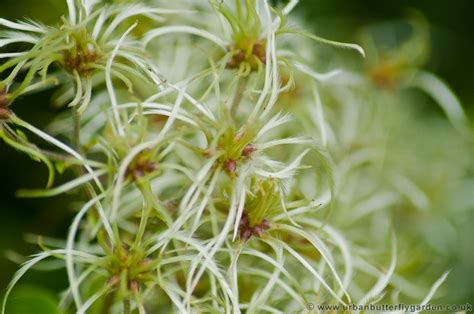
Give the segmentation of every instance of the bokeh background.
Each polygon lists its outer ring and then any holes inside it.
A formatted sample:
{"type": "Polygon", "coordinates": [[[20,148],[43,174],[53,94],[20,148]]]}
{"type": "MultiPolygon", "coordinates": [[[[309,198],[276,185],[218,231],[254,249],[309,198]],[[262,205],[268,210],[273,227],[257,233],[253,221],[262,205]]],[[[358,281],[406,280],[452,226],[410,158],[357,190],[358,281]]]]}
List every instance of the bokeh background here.
{"type": "MultiPolygon", "coordinates": [[[[302,0],[296,11],[317,34],[333,39],[344,41],[357,41],[358,30],[366,26],[384,22],[397,21],[405,18],[408,9],[415,9],[427,19],[430,25],[431,53],[425,68],[443,78],[460,98],[468,115],[472,122],[474,113],[474,23],[472,13],[474,9],[474,0],[435,1],[431,0],[302,0]]],[[[70,196],[64,196],[47,199],[20,199],[15,197],[15,192],[21,188],[36,187],[44,185],[46,172],[45,167],[0,142],[0,291],[3,291],[18,266],[11,259],[21,261],[20,256],[32,254],[37,251],[37,235],[64,238],[73,213],[67,205],[70,196]]],[[[447,282],[447,290],[441,301],[452,303],[474,303],[474,196],[470,206],[470,213],[459,231],[463,238],[448,245],[463,248],[453,250],[444,260],[446,267],[454,270],[447,282]]],[[[0,17],[14,20],[30,17],[45,23],[55,23],[65,11],[64,0],[0,0],[0,17]]],[[[33,292],[42,297],[44,302],[53,302],[55,293],[67,287],[65,272],[60,271],[46,272],[32,271],[27,274],[17,292],[18,300],[33,292]]],[[[39,127],[46,126],[59,111],[50,105],[52,91],[43,92],[23,98],[14,104],[16,114],[39,127]]],[[[440,109],[435,106],[423,107],[427,115],[440,115],[440,109]]],[[[470,193],[474,195],[474,183],[472,189],[470,193]]]]}

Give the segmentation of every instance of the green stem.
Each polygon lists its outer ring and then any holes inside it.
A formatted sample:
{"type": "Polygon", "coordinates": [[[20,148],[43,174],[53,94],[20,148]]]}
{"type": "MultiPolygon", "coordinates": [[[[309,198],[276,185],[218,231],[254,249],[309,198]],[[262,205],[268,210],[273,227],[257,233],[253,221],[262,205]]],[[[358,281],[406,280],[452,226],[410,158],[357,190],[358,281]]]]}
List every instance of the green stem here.
{"type": "Polygon", "coordinates": [[[116,292],[114,293],[108,293],[103,303],[102,304],[100,313],[103,314],[107,314],[111,312],[111,309],[114,303],[114,297],[116,292]]]}
{"type": "Polygon", "coordinates": [[[153,203],[150,199],[150,197],[153,197],[151,192],[150,187],[148,182],[142,182],[138,181],[137,184],[143,196],[145,201],[145,205],[143,209],[139,227],[134,243],[132,247],[132,250],[137,248],[141,243],[146,229],[149,216],[153,207],[153,203]]]}
{"type": "Polygon", "coordinates": [[[146,230],[148,219],[151,211],[150,208],[147,203],[147,205],[143,208],[139,227],[134,243],[132,247],[132,250],[137,248],[141,243],[145,232],[146,230]]]}
{"type": "Polygon", "coordinates": [[[131,314],[131,310],[130,301],[127,297],[126,300],[125,298],[123,302],[124,310],[124,314],[131,314]]]}
{"type": "Polygon", "coordinates": [[[79,106],[75,105],[77,106],[74,106],[74,113],[73,117],[74,121],[73,120],[74,125],[73,138],[73,145],[77,150],[80,154],[81,152],[81,143],[80,139],[81,121],[81,114],[78,110],[79,106]]]}
{"type": "Polygon", "coordinates": [[[120,238],[120,233],[117,221],[114,221],[112,226],[114,238],[115,244],[115,249],[120,252],[122,252],[124,249],[122,245],[121,236],[120,238]]]}
{"type": "Polygon", "coordinates": [[[19,86],[15,91],[11,93],[11,99],[12,101],[21,95],[23,92],[33,80],[38,68],[35,64],[29,70],[25,76],[25,77],[22,82],[19,86]]]}
{"type": "Polygon", "coordinates": [[[247,77],[239,77],[238,79],[236,95],[235,93],[232,103],[230,107],[230,110],[232,117],[235,117],[238,110],[239,104],[240,104],[244,94],[248,79],[247,77]]]}

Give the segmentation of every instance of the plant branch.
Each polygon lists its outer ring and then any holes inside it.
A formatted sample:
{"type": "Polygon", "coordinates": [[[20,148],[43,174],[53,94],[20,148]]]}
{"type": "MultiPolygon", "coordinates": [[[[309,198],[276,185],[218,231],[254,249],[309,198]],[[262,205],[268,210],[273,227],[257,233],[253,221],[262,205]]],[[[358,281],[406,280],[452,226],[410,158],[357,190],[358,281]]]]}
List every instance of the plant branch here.
{"type": "Polygon", "coordinates": [[[230,107],[230,110],[232,117],[235,117],[237,113],[238,109],[243,97],[248,80],[248,77],[239,77],[238,80],[237,85],[237,89],[230,107]]]}

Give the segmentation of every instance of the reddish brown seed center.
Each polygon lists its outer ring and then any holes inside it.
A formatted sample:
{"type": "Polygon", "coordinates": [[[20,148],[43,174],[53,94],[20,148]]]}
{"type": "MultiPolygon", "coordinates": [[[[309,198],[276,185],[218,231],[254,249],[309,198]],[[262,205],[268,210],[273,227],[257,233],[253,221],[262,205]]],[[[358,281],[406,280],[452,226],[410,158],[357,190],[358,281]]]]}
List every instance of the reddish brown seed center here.
{"type": "Polygon", "coordinates": [[[152,172],[157,169],[156,168],[156,164],[155,163],[150,161],[148,161],[141,163],[137,163],[135,166],[131,167],[127,170],[127,174],[135,179],[143,177],[147,174],[152,172]]]}
{"type": "Polygon", "coordinates": [[[151,173],[157,169],[157,165],[151,158],[149,154],[150,150],[146,150],[138,154],[135,158],[129,165],[127,169],[126,175],[131,178],[135,180],[141,178],[150,173],[151,173]]]}
{"type": "Polygon", "coordinates": [[[7,96],[5,92],[0,92],[0,108],[6,107],[9,103],[7,96]]]}
{"type": "Polygon", "coordinates": [[[241,154],[245,157],[249,157],[254,151],[255,153],[256,148],[255,146],[251,144],[247,144],[243,149],[241,154]]]}
{"type": "Polygon", "coordinates": [[[239,68],[242,63],[246,62],[250,64],[252,70],[254,71],[258,69],[258,62],[261,62],[262,64],[266,64],[266,49],[264,44],[260,42],[257,42],[252,44],[252,43],[248,44],[248,48],[242,48],[238,48],[231,58],[227,64],[227,68],[231,69],[235,69],[239,68]],[[250,52],[247,56],[246,49],[250,48],[250,52]]]}
{"type": "Polygon", "coordinates": [[[121,283],[122,278],[121,275],[126,271],[128,277],[124,278],[127,287],[130,292],[135,293],[139,291],[142,283],[144,282],[143,278],[153,267],[153,261],[149,258],[145,258],[141,260],[135,260],[130,254],[129,248],[124,248],[124,251],[120,253],[118,257],[107,264],[109,273],[111,275],[107,281],[107,284],[111,287],[118,287],[121,283]]]}
{"type": "Polygon", "coordinates": [[[11,115],[11,111],[8,108],[8,106],[10,102],[5,91],[0,91],[0,120],[5,120],[9,119],[11,115]]]}
{"type": "Polygon", "coordinates": [[[8,109],[4,108],[0,108],[0,120],[7,120],[9,119],[11,115],[11,111],[8,109]]]}
{"type": "Polygon", "coordinates": [[[235,160],[231,159],[225,161],[224,165],[226,172],[232,175],[235,174],[237,167],[237,162],[235,160]]]}
{"type": "MultiPolygon", "coordinates": [[[[233,175],[236,173],[238,165],[236,160],[232,159],[227,159],[224,163],[224,168],[227,173],[231,175],[233,175]]],[[[255,146],[251,144],[247,144],[242,150],[241,152],[241,156],[245,158],[249,158],[255,151],[256,150],[255,146]]]]}
{"type": "Polygon", "coordinates": [[[81,76],[85,76],[89,74],[92,69],[91,65],[97,61],[98,57],[96,52],[93,47],[87,46],[89,47],[79,47],[74,51],[68,51],[64,53],[64,60],[63,65],[65,70],[71,73],[75,71],[81,76]]]}
{"type": "Polygon", "coordinates": [[[263,64],[266,64],[266,49],[264,45],[258,42],[253,46],[253,47],[252,51],[253,55],[257,57],[263,64]]]}
{"type": "Polygon", "coordinates": [[[240,236],[242,241],[245,242],[249,240],[252,236],[261,237],[264,231],[270,228],[271,227],[270,222],[266,219],[264,219],[259,223],[252,226],[249,221],[248,214],[244,211],[241,218],[240,223],[240,236]]]}

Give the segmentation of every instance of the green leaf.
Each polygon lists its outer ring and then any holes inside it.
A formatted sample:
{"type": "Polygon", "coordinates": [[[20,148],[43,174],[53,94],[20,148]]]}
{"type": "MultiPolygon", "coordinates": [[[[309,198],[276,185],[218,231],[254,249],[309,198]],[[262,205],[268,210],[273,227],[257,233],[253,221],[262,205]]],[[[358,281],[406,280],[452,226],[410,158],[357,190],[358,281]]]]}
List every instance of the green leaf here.
{"type": "Polygon", "coordinates": [[[28,314],[32,313],[39,314],[59,314],[62,312],[58,310],[57,301],[53,294],[49,290],[32,286],[21,286],[14,290],[11,296],[7,307],[6,312],[10,314],[28,314]]]}
{"type": "Polygon", "coordinates": [[[17,129],[16,131],[17,135],[21,138],[26,142],[30,142],[29,141],[25,133],[20,130],[17,129]]]}
{"type": "Polygon", "coordinates": [[[55,167],[59,174],[63,174],[66,168],[66,166],[65,162],[61,161],[58,161],[55,163],[55,167]]]}

